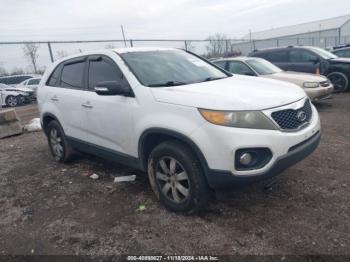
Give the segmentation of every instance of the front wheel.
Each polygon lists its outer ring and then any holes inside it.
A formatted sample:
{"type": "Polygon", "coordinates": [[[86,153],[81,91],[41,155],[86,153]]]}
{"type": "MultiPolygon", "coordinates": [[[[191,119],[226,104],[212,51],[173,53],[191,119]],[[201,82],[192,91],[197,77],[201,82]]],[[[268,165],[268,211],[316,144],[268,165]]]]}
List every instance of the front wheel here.
{"type": "Polygon", "coordinates": [[[332,83],[334,87],[334,91],[337,92],[343,92],[348,88],[349,82],[348,78],[344,73],[338,72],[333,72],[327,75],[328,78],[332,83]]]}
{"type": "Polygon", "coordinates": [[[6,98],[5,102],[8,107],[17,107],[15,106],[19,105],[19,99],[15,96],[10,95],[6,98]]]}
{"type": "Polygon", "coordinates": [[[209,193],[209,189],[198,160],[188,147],[180,143],[173,141],[166,141],[155,147],[150,156],[148,162],[148,174],[151,186],[157,197],[160,201],[168,210],[176,212],[186,212],[190,213],[198,211],[204,207],[208,200],[209,193]]]}

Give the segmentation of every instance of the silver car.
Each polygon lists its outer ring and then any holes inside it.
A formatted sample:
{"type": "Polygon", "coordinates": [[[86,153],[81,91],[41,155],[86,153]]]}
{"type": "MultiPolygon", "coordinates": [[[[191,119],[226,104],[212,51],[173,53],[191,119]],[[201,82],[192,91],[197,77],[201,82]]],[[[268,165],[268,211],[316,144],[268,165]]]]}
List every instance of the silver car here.
{"type": "Polygon", "coordinates": [[[221,58],[211,61],[220,67],[234,74],[246,75],[251,76],[255,76],[285,81],[293,83],[303,88],[312,101],[317,101],[328,98],[330,97],[334,89],[334,88],[330,81],[325,77],[320,75],[287,71],[284,71],[266,60],[261,58],[249,57],[237,57],[233,58],[221,58]]]}

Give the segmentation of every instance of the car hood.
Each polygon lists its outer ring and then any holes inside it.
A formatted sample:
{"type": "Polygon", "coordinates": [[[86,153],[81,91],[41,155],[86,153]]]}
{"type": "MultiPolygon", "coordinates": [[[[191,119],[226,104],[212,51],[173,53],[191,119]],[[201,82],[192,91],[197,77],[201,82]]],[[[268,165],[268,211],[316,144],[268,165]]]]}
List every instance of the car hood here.
{"type": "Polygon", "coordinates": [[[346,58],[340,57],[338,58],[330,59],[328,60],[331,64],[336,63],[345,63],[350,64],[350,58],[346,58]]]}
{"type": "Polygon", "coordinates": [[[304,82],[318,82],[327,81],[326,77],[314,74],[303,73],[287,71],[283,71],[285,72],[274,73],[276,74],[265,75],[261,75],[260,77],[269,78],[279,80],[286,81],[302,86],[304,82]]]}
{"type": "Polygon", "coordinates": [[[33,93],[33,90],[29,88],[25,87],[10,87],[6,88],[7,91],[11,91],[22,92],[29,93],[33,93]]]}
{"type": "Polygon", "coordinates": [[[235,76],[224,79],[206,82],[170,87],[151,88],[153,94],[156,101],[161,102],[193,107],[217,110],[260,110],[280,106],[294,102],[301,99],[306,96],[305,92],[298,86],[285,82],[274,80],[252,77],[235,75],[235,76]]]}

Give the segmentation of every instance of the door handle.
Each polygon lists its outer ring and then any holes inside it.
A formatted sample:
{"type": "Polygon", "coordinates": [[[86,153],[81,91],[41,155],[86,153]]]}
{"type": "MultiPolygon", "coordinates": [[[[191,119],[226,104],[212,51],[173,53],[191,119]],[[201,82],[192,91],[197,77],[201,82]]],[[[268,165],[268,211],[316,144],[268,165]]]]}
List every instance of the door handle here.
{"type": "Polygon", "coordinates": [[[93,107],[91,104],[87,102],[88,103],[85,103],[81,105],[82,107],[92,109],[93,107]]]}
{"type": "Polygon", "coordinates": [[[58,96],[54,96],[50,99],[53,101],[58,101],[60,100],[56,97],[58,96]]]}

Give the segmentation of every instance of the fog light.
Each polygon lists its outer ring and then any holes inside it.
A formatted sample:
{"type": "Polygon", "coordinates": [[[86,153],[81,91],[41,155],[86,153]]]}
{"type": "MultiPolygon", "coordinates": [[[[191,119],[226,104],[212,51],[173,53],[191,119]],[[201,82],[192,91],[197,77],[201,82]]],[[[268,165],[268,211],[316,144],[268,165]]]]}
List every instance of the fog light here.
{"type": "Polygon", "coordinates": [[[247,166],[252,162],[253,158],[252,154],[247,152],[248,153],[244,153],[241,155],[239,160],[242,165],[247,166]]]}

